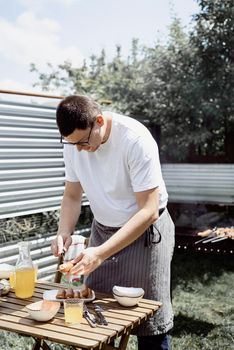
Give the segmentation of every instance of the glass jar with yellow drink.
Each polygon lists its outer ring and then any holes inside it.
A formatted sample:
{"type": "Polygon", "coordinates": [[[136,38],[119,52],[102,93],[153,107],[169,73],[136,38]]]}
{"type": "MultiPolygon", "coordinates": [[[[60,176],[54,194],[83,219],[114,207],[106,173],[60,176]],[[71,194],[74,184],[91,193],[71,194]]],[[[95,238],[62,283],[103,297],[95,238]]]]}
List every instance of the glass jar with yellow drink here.
{"type": "Polygon", "coordinates": [[[9,280],[10,286],[13,290],[15,286],[15,270],[13,269],[10,273],[9,280]]]}
{"type": "Polygon", "coordinates": [[[31,298],[34,292],[35,282],[36,279],[35,276],[36,271],[34,266],[30,255],[30,251],[29,242],[25,241],[24,242],[20,242],[18,243],[19,251],[19,256],[15,267],[14,276],[14,283],[15,295],[20,298],[31,298]]]}
{"type": "Polygon", "coordinates": [[[77,300],[69,299],[65,299],[64,302],[64,310],[65,322],[68,324],[77,324],[81,323],[83,315],[83,302],[85,302],[81,299],[75,299],[77,300]]]}

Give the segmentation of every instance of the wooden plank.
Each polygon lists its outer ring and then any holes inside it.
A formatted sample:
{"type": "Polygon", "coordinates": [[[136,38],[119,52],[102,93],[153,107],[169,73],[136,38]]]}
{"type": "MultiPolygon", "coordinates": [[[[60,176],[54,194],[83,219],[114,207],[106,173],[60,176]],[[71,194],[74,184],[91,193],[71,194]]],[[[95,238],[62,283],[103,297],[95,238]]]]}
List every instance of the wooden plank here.
{"type": "MultiPolygon", "coordinates": [[[[117,313],[121,313],[126,314],[126,310],[128,310],[128,315],[135,315],[134,313],[130,313],[129,310],[131,310],[137,312],[139,311],[138,317],[142,319],[148,318],[147,317],[147,315],[153,315],[153,313],[157,311],[157,309],[163,304],[159,302],[151,300],[143,299],[142,298],[142,302],[140,302],[138,307],[132,308],[127,308],[123,307],[122,310],[123,311],[119,310],[119,305],[114,298],[106,297],[106,294],[97,293],[97,298],[100,296],[106,298],[102,300],[93,301],[96,302],[104,304],[105,304],[106,309],[108,307],[106,306],[108,302],[111,303],[111,311],[114,312],[118,309],[117,313]],[[145,314],[141,314],[142,311],[145,314]]],[[[54,283],[53,287],[58,287],[58,285],[54,283]]],[[[43,287],[48,285],[43,283],[43,287]]],[[[50,284],[49,289],[52,288],[50,284]]],[[[111,315],[114,316],[116,315],[111,315]]]]}
{"type": "MultiPolygon", "coordinates": [[[[108,328],[99,326],[95,328],[91,328],[85,319],[83,319],[82,322],[79,327],[82,331],[87,331],[89,334],[91,330],[93,335],[94,334],[98,334],[99,336],[106,337],[106,339],[109,339],[119,334],[125,330],[125,326],[121,326],[116,324],[112,325],[111,323],[108,328]]],[[[3,310],[7,314],[13,314],[12,311],[13,310],[23,313],[20,315],[26,317],[28,316],[30,318],[24,306],[25,305],[21,305],[22,309],[18,309],[18,305],[10,303],[11,302],[7,301],[2,303],[1,304],[1,310],[5,309],[3,310]]],[[[57,320],[56,324],[60,324],[64,325],[64,320],[63,322],[64,314],[62,307],[59,312],[56,314],[55,319],[49,322],[52,324],[56,322],[54,320],[57,320]]],[[[15,315],[19,315],[18,313],[15,315]]]]}
{"type": "MultiPolygon", "coordinates": [[[[107,318],[107,321],[109,318],[107,317],[111,317],[112,319],[116,319],[125,320],[133,322],[138,321],[141,315],[136,315],[138,314],[132,315],[131,313],[125,312],[125,313],[120,311],[119,313],[117,312],[112,312],[112,310],[104,309],[106,310],[102,309],[104,310],[103,313],[107,318]]],[[[91,308],[90,306],[90,310],[92,310],[91,308]]],[[[145,314],[144,315],[145,317],[145,314]]]]}
{"type": "MultiPolygon", "coordinates": [[[[159,301],[154,301],[156,300],[142,298],[139,303],[139,305],[143,304],[147,304],[143,306],[147,306],[146,307],[149,305],[151,307],[158,306],[162,306],[162,303],[159,301]]],[[[97,294],[97,298],[101,298],[103,302],[106,301],[112,301],[120,306],[121,306],[114,298],[109,295],[103,293],[99,293],[99,292],[95,294],[97,294]]],[[[126,308],[127,310],[127,307],[123,307],[126,308]]]]}
{"type": "Polygon", "coordinates": [[[162,302],[148,299],[141,299],[139,303],[139,305],[142,305],[143,303],[144,307],[145,307],[149,305],[149,307],[156,306],[160,307],[162,306],[162,302]]]}
{"type": "MultiPolygon", "coordinates": [[[[104,308],[104,309],[108,307],[110,305],[113,310],[114,313],[117,309],[117,311],[126,313],[126,311],[129,312],[135,311],[134,312],[142,311],[150,314],[158,309],[162,304],[162,303],[157,301],[151,300],[143,299],[139,302],[138,306],[135,306],[130,308],[122,306],[114,299],[110,298],[105,298],[107,299],[95,299],[94,302],[101,304],[104,308]]],[[[34,296],[29,299],[22,299],[16,298],[14,293],[12,290],[8,295],[8,299],[11,298],[13,302],[19,304],[26,305],[30,302],[38,301],[39,300],[43,297],[43,293],[37,293],[37,290],[34,294],[34,296]]],[[[90,306],[94,303],[87,303],[88,306],[90,306]]],[[[0,300],[4,300],[3,296],[0,300]]]]}
{"type": "Polygon", "coordinates": [[[44,339],[63,344],[68,345],[76,346],[85,348],[90,349],[90,347],[97,347],[101,344],[95,341],[83,338],[77,336],[58,334],[54,332],[50,331],[46,329],[43,329],[43,335],[41,329],[31,326],[22,320],[20,323],[14,323],[14,318],[6,314],[5,319],[2,319],[2,315],[0,315],[0,328],[7,331],[12,331],[18,333],[22,335],[27,335],[32,336],[38,338],[44,339]]]}
{"type": "MultiPolygon", "coordinates": [[[[122,314],[126,315],[126,313],[130,316],[136,316],[139,318],[144,318],[148,316],[146,315],[152,315],[159,307],[160,303],[156,301],[146,300],[146,303],[142,302],[137,306],[129,308],[123,307],[120,306],[114,299],[110,298],[107,298],[103,300],[95,300],[94,303],[97,302],[103,306],[104,308],[104,312],[107,311],[113,312],[113,315],[110,316],[118,318],[120,317],[115,314],[122,314]]],[[[32,298],[30,298],[30,302],[36,301],[41,299],[42,298],[42,294],[36,292],[32,298]]],[[[12,297],[14,303],[16,303],[17,298],[16,300],[13,293],[11,292],[8,297],[12,297]]],[[[92,308],[93,303],[89,303],[89,308],[92,308]]],[[[25,305],[28,303],[24,301],[23,300],[22,304],[25,305]]],[[[22,303],[19,301],[17,301],[17,303],[22,303]]]]}
{"type": "MultiPolygon", "coordinates": [[[[134,321],[134,323],[138,323],[143,320],[145,320],[150,316],[151,316],[156,312],[159,307],[160,306],[154,306],[154,308],[144,308],[137,306],[131,308],[127,308],[119,306],[118,303],[106,303],[102,301],[98,301],[96,302],[102,306],[104,311],[104,315],[108,317],[112,316],[111,317],[134,321]]],[[[93,307],[91,303],[90,308],[93,307]]],[[[96,300],[92,303],[95,304],[96,300]]]]}
{"type": "MultiPolygon", "coordinates": [[[[117,337],[121,334],[125,333],[127,327],[129,327],[130,322],[119,319],[121,320],[117,320],[114,318],[108,318],[109,323],[108,327],[103,326],[99,326],[94,329],[92,329],[92,333],[93,332],[100,334],[106,335],[109,339],[116,336],[117,337]]],[[[24,310],[25,305],[29,304],[28,303],[27,301],[22,299],[8,298],[7,304],[4,304],[4,305],[13,309],[18,309],[24,310]]],[[[88,331],[89,333],[91,329],[86,320],[83,320],[82,324],[82,329],[88,331]]],[[[61,308],[57,315],[61,315],[63,318],[63,309],[61,308]]]]}
{"type": "Polygon", "coordinates": [[[22,318],[24,318],[28,324],[37,328],[43,329],[47,329],[47,330],[56,332],[61,332],[64,334],[70,334],[76,336],[78,331],[79,336],[81,337],[88,338],[92,340],[98,341],[102,343],[107,341],[108,340],[108,336],[102,334],[98,334],[93,332],[90,332],[91,329],[85,330],[84,331],[82,325],[69,325],[69,328],[65,323],[63,317],[62,319],[57,317],[55,317],[52,321],[44,322],[38,322],[31,319],[27,312],[24,312],[16,310],[11,310],[11,314],[7,308],[1,308],[2,312],[4,312],[6,317],[2,316],[0,316],[0,320],[1,319],[7,320],[6,316],[13,316],[16,318],[11,320],[15,322],[16,323],[22,322],[22,318]]]}
{"type": "MultiPolygon", "coordinates": [[[[11,321],[11,325],[5,328],[7,330],[12,330],[21,333],[18,329],[18,325],[19,321],[25,325],[27,325],[27,330],[29,325],[36,328],[40,328],[36,333],[34,332],[28,333],[24,328],[24,333],[21,328],[21,330],[24,334],[28,334],[38,336],[42,333],[41,329],[43,330],[43,336],[44,334],[44,330],[52,331],[52,330],[56,333],[44,339],[52,339],[62,343],[68,344],[64,341],[64,337],[66,328],[64,325],[64,321],[60,319],[60,320],[56,318],[56,320],[49,323],[38,323],[34,321],[29,318],[27,322],[24,318],[23,323],[22,321],[22,316],[25,316],[25,313],[20,311],[15,311],[13,315],[19,317],[10,317],[11,321]],[[63,328],[53,327],[53,324],[59,325],[60,324],[63,328]],[[58,332],[62,332],[63,336],[58,337],[58,332]]],[[[69,326],[67,329],[67,336],[73,335],[77,335],[77,331],[79,332],[78,334],[80,337],[84,336],[86,337],[87,335],[80,331],[80,326],[69,326]],[[74,329],[72,332],[72,327],[74,329]]],[[[113,339],[125,332],[118,333],[115,332],[113,336],[108,339],[105,337],[105,340],[108,344],[112,338],[113,339]]],[[[88,332],[88,339],[92,338],[97,339],[96,334],[90,335],[91,328],[89,328],[88,332]]],[[[0,325],[2,324],[1,321],[9,321],[9,316],[8,318],[6,314],[5,317],[0,317],[0,325]]],[[[104,339],[103,335],[101,335],[101,339],[99,339],[99,345],[103,343],[104,339]]],[[[4,312],[7,312],[7,310],[3,309],[4,312]]],[[[99,327],[104,327],[103,325],[99,327]]],[[[93,328],[92,331],[93,333],[93,328]]]]}
{"type": "Polygon", "coordinates": [[[151,314],[159,308],[159,306],[154,306],[154,308],[148,306],[147,308],[143,307],[142,308],[142,303],[139,307],[138,305],[131,307],[124,307],[120,305],[116,302],[110,303],[106,303],[105,299],[100,301],[94,301],[93,304],[97,303],[102,306],[104,311],[107,310],[111,312],[122,314],[127,314],[140,317],[143,317],[143,313],[146,317],[146,315],[151,314]]]}
{"type": "MultiPolygon", "coordinates": [[[[36,287],[36,289],[38,293],[40,288],[41,288],[44,290],[58,289],[61,288],[66,287],[66,284],[61,284],[49,282],[50,283],[43,281],[38,281],[36,287]],[[38,291],[37,288],[38,288],[39,288],[38,291]]],[[[150,299],[146,299],[144,298],[140,300],[139,304],[146,304],[153,307],[154,306],[160,306],[163,304],[159,301],[152,300],[150,299]]],[[[99,299],[101,298],[104,302],[104,300],[109,301],[113,301],[114,303],[118,303],[117,302],[114,298],[107,294],[98,292],[99,293],[94,293],[96,294],[96,298],[99,299]]]]}

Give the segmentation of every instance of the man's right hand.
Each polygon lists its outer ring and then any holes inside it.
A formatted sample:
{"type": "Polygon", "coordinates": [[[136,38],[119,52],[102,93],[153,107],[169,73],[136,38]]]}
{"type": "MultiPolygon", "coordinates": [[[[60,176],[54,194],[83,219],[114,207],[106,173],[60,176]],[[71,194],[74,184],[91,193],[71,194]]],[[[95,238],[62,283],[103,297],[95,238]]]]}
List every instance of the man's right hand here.
{"type": "Polygon", "coordinates": [[[52,241],[51,245],[51,249],[54,256],[60,256],[62,253],[67,251],[72,242],[72,239],[70,234],[58,234],[56,238],[52,241]]]}

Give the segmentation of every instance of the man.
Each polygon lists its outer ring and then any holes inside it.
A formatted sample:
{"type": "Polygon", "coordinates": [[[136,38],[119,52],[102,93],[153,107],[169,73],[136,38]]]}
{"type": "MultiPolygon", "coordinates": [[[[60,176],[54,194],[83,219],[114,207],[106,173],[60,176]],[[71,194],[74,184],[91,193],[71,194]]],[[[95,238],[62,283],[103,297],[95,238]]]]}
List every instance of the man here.
{"type": "Polygon", "coordinates": [[[57,123],[61,136],[61,140],[64,144],[64,157],[66,173],[66,184],[62,204],[57,239],[52,242],[52,250],[55,256],[59,256],[63,246],[66,250],[71,243],[71,235],[79,218],[83,190],[87,195],[94,218],[92,225],[89,247],[82,252],[75,260],[71,273],[76,274],[83,274],[87,276],[86,284],[96,291],[111,293],[113,285],[129,287],[142,287],[145,291],[145,298],[160,300],[164,304],[157,314],[137,329],[139,350],[164,349],[169,349],[167,333],[173,326],[173,316],[170,298],[170,266],[174,245],[174,225],[166,208],[167,202],[167,194],[164,182],[162,177],[157,145],[150,133],[142,124],[131,118],[110,112],[102,112],[98,104],[87,96],[69,96],[60,103],[57,109],[57,123]]]}

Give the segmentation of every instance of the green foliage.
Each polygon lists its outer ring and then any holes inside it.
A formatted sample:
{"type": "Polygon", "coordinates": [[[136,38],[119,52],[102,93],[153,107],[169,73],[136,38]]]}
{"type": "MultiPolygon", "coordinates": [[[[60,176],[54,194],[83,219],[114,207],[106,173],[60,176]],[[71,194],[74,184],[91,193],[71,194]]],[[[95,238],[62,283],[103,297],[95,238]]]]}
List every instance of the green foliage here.
{"type": "Polygon", "coordinates": [[[129,57],[123,58],[121,54],[121,47],[117,45],[115,57],[108,63],[103,49],[99,55],[91,55],[89,62],[84,62],[80,68],[73,68],[70,62],[66,62],[55,68],[49,64],[50,74],[39,73],[34,64],[30,69],[37,74],[39,78],[38,84],[45,90],[60,89],[62,94],[80,93],[90,95],[101,102],[104,106],[133,116],[147,118],[151,121],[161,126],[161,154],[162,160],[175,161],[191,160],[190,155],[204,156],[211,155],[216,157],[225,155],[227,161],[233,161],[234,109],[233,111],[234,71],[234,2],[230,0],[198,0],[200,12],[193,17],[193,32],[187,34],[182,27],[179,18],[173,18],[167,43],[163,44],[158,41],[153,47],[142,47],[137,39],[132,39],[132,47],[129,57]]]}
{"type": "Polygon", "coordinates": [[[194,17],[196,24],[195,31],[191,36],[191,40],[195,45],[197,52],[197,58],[196,72],[197,78],[200,88],[201,109],[204,115],[204,124],[206,129],[210,131],[210,136],[207,141],[209,142],[209,148],[215,153],[222,151],[229,155],[232,151],[228,139],[233,138],[234,126],[234,103],[233,98],[234,82],[234,2],[231,0],[224,1],[220,0],[199,0],[198,2],[201,8],[201,12],[194,17]]]}
{"type": "Polygon", "coordinates": [[[161,155],[166,159],[181,160],[187,153],[192,145],[198,145],[201,141],[201,119],[197,113],[197,107],[195,91],[196,87],[196,80],[194,74],[194,49],[190,42],[188,37],[183,31],[179,22],[176,18],[171,26],[171,30],[167,46],[156,45],[155,48],[148,50],[148,58],[144,75],[145,86],[144,87],[144,106],[146,109],[146,115],[150,116],[154,122],[161,125],[162,138],[161,149],[161,155]]]}

